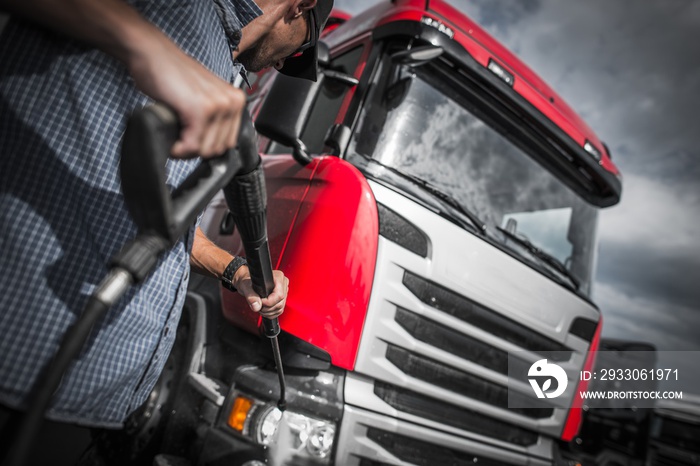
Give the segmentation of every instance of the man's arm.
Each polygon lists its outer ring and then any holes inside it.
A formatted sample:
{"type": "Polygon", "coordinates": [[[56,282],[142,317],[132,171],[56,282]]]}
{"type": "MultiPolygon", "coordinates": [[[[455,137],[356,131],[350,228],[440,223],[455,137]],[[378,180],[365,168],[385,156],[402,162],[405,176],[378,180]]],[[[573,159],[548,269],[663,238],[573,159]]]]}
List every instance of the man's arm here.
{"type": "Polygon", "coordinates": [[[161,31],[142,17],[136,10],[121,0],[0,0],[0,10],[19,16],[96,47],[113,56],[125,64],[137,87],[148,96],[173,108],[179,117],[183,128],[178,142],[174,146],[171,154],[175,157],[186,157],[198,155],[206,157],[218,155],[235,145],[245,98],[243,93],[215,75],[181,50],[161,31]]]}
{"type": "MultiPolygon", "coordinates": [[[[232,281],[233,285],[241,295],[245,297],[252,310],[260,313],[264,316],[270,318],[279,317],[283,312],[288,290],[288,280],[281,271],[275,270],[273,274],[275,286],[272,293],[266,298],[262,300],[253,290],[249,271],[247,266],[242,266],[236,272],[232,281]]],[[[190,260],[190,264],[193,270],[199,273],[215,277],[220,280],[224,271],[233,258],[233,256],[217,246],[207,238],[200,228],[197,227],[190,260]]]]}

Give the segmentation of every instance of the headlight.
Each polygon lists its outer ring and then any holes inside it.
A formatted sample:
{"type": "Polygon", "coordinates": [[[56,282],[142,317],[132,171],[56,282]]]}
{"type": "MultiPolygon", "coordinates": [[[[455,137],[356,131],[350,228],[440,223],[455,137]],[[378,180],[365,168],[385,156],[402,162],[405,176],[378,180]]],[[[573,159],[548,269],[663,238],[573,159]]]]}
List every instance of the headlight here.
{"type": "Polygon", "coordinates": [[[237,431],[267,448],[270,466],[289,464],[329,464],[335,436],[335,424],[329,421],[319,419],[299,413],[291,411],[282,412],[275,407],[257,400],[242,396],[238,396],[234,401],[228,424],[237,431]]]}
{"type": "Polygon", "coordinates": [[[268,408],[259,421],[254,424],[256,429],[255,434],[256,440],[263,445],[269,445],[271,441],[274,441],[282,416],[282,412],[276,408],[268,408]]]}
{"type": "MultiPolygon", "coordinates": [[[[278,408],[270,408],[266,415],[262,416],[256,427],[256,436],[259,442],[268,446],[271,465],[285,465],[287,461],[303,459],[310,460],[317,464],[328,464],[331,455],[335,434],[335,425],[327,421],[321,420],[290,411],[281,412],[278,408]]],[[[292,461],[295,465],[297,461],[292,461]]]]}

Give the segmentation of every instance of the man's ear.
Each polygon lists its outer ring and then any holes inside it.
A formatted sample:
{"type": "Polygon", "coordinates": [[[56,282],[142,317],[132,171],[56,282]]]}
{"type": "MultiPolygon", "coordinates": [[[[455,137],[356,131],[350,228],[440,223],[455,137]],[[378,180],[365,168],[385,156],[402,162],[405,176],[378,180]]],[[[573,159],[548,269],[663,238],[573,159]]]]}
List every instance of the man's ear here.
{"type": "Polygon", "coordinates": [[[312,9],[316,5],[317,1],[315,0],[294,0],[293,12],[295,17],[303,15],[306,11],[312,9]]]}

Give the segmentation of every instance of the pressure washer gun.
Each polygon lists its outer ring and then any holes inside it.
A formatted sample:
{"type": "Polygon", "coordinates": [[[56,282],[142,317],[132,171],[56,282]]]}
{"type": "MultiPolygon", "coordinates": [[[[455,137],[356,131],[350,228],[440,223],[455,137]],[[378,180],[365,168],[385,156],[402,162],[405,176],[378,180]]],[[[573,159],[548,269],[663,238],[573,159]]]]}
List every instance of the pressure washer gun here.
{"type": "MultiPolygon", "coordinates": [[[[125,136],[121,166],[122,182],[127,206],[138,226],[143,225],[146,231],[157,230],[159,238],[165,236],[172,244],[182,235],[219,189],[223,187],[226,200],[239,232],[245,251],[254,291],[264,299],[275,289],[267,234],[265,180],[260,156],[257,150],[257,136],[248,112],[243,112],[239,131],[237,152],[229,151],[221,157],[202,161],[196,172],[188,178],[173,196],[171,206],[165,184],[165,162],[178,133],[178,126],[174,114],[164,107],[154,106],[151,111],[134,122],[134,138],[130,137],[129,128],[125,136]],[[160,157],[151,157],[147,166],[148,172],[143,170],[144,148],[160,157]],[[150,205],[142,203],[144,198],[158,200],[150,205]],[[159,116],[159,121],[153,119],[151,113],[159,116]],[[143,147],[144,139],[149,142],[143,147]]],[[[278,404],[281,411],[285,409],[285,383],[277,335],[281,332],[278,319],[263,318],[264,333],[271,341],[280,384],[280,398],[278,404]]]]}
{"type": "MultiPolygon", "coordinates": [[[[254,291],[263,298],[268,296],[274,289],[274,285],[267,233],[266,209],[267,205],[265,183],[261,160],[257,148],[257,138],[250,117],[246,114],[246,124],[242,122],[239,132],[238,154],[242,165],[233,179],[224,189],[225,200],[232,214],[242,240],[251,276],[254,291]]],[[[280,326],[277,318],[272,319],[262,318],[264,333],[271,343],[280,386],[280,396],[277,407],[282,411],[286,409],[285,393],[286,389],[280,350],[277,337],[280,332],[280,326]]]]}
{"type": "MultiPolygon", "coordinates": [[[[136,112],[130,119],[123,139],[120,172],[125,203],[138,229],[137,237],[127,244],[110,262],[110,271],[89,300],[81,316],[66,333],[52,362],[37,379],[30,397],[30,408],[24,415],[7,458],[7,466],[22,466],[25,462],[52,396],[73,359],[79,354],[93,327],[132,285],[142,282],[155,267],[161,254],[167,251],[191,228],[199,214],[219,190],[224,188],[246,250],[254,290],[262,297],[267,297],[274,287],[266,227],[266,196],[260,158],[257,152],[254,129],[247,111],[243,112],[239,137],[240,153],[230,150],[219,157],[203,160],[186,180],[171,193],[166,184],[165,166],[172,146],[179,136],[179,126],[176,115],[166,107],[156,104],[136,112]]],[[[277,320],[264,319],[265,335],[272,339],[281,386],[280,405],[284,406],[284,381],[277,337],[280,328],[277,320]]]]}

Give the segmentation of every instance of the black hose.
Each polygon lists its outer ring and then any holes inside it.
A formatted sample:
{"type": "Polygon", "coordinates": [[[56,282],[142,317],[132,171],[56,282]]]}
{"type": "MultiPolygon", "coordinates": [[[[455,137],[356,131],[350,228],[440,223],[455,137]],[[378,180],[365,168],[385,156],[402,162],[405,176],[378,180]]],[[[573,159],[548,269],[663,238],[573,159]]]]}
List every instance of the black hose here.
{"type": "Polygon", "coordinates": [[[25,464],[29,453],[33,447],[36,435],[43,422],[44,413],[70,364],[80,352],[85,342],[88,338],[95,323],[103,317],[114,302],[132,282],[130,274],[123,270],[119,269],[110,273],[100,286],[97,292],[90,297],[83,313],[68,330],[63,336],[58,350],[54,357],[42,370],[38,376],[28,399],[31,403],[23,417],[18,429],[15,433],[5,464],[9,466],[21,466],[25,464]]]}
{"type": "MultiPolygon", "coordinates": [[[[110,260],[110,272],[90,298],[82,314],[64,335],[58,350],[51,362],[40,371],[28,398],[30,404],[16,432],[4,466],[20,466],[24,464],[43,420],[43,416],[64,374],[87,340],[95,323],[100,320],[132,284],[140,282],[153,270],[161,253],[174,244],[192,225],[194,220],[215,193],[229,181],[241,168],[238,159],[231,150],[216,158],[205,161],[171,194],[165,184],[165,163],[178,133],[177,115],[163,105],[152,105],[134,113],[130,118],[123,139],[120,171],[125,202],[139,231],[139,235],[110,260]]],[[[250,140],[245,153],[250,153],[255,140],[254,133],[248,114],[244,111],[249,127],[247,135],[250,140]]],[[[255,169],[255,160],[248,159],[251,171],[255,169]]]]}

